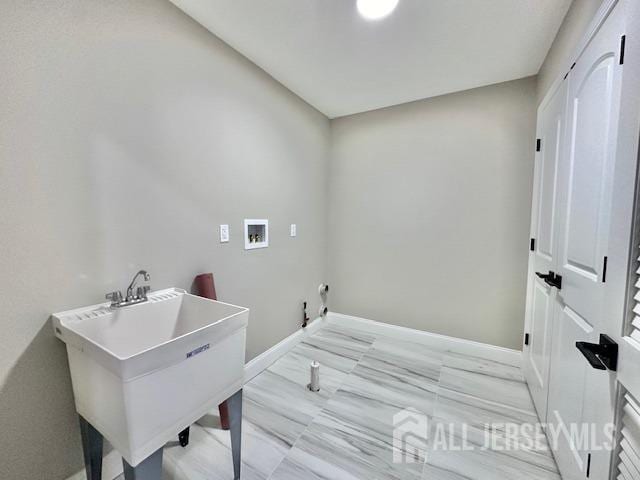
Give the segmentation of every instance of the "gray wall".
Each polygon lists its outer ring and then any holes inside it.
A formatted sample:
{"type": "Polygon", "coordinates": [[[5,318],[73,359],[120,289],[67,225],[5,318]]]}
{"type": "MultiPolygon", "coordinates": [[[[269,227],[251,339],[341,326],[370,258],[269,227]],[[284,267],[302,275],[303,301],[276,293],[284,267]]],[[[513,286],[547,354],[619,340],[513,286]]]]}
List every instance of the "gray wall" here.
{"type": "Polygon", "coordinates": [[[539,72],[538,77],[537,95],[539,104],[553,83],[560,75],[564,75],[575,59],[571,58],[578,42],[582,39],[591,21],[601,4],[603,0],[574,0],[565,17],[539,72]]]}
{"type": "Polygon", "coordinates": [[[317,311],[317,285],[325,279],[326,170],[330,130],[328,120],[164,0],[51,0],[36,3],[19,0],[3,2],[0,20],[0,236],[1,341],[0,350],[0,479],[61,479],[80,468],[82,457],[64,346],[52,336],[48,316],[52,312],[102,301],[106,291],[124,287],[138,267],[150,269],[153,288],[176,286],[189,289],[195,273],[214,271],[220,299],[252,308],[248,336],[248,359],[298,329],[302,299],[312,300],[310,312],[317,311]],[[244,252],[240,224],[245,217],[270,218],[270,248],[244,252]],[[218,244],[219,223],[231,224],[231,244],[218,244]],[[289,223],[298,224],[298,237],[289,238],[289,223]]]}
{"type": "Polygon", "coordinates": [[[329,274],[332,310],[403,326],[519,349],[522,341],[535,133],[535,78],[528,78],[338,119],[332,122],[332,151],[330,167],[329,252],[329,274]]]}

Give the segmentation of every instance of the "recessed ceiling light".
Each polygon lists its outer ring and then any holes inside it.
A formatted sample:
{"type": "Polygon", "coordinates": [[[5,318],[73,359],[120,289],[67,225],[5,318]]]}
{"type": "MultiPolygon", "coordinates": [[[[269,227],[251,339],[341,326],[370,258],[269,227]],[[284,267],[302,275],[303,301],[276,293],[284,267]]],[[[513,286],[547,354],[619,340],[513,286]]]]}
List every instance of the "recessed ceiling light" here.
{"type": "Polygon", "coordinates": [[[357,0],[357,8],[360,14],[365,18],[369,20],[375,20],[383,18],[392,12],[396,7],[398,3],[398,0],[357,0]]]}

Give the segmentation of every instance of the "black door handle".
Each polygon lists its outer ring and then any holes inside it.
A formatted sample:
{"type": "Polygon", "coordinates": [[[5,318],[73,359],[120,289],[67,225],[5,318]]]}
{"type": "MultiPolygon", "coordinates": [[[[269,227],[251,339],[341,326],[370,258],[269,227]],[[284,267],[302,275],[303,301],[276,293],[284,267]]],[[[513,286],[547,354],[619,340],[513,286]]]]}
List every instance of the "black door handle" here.
{"type": "Polygon", "coordinates": [[[534,272],[539,278],[543,279],[546,284],[552,287],[554,287],[560,290],[562,285],[562,276],[557,274],[553,271],[549,271],[548,274],[543,274],[540,272],[534,272]]]}
{"type": "Polygon", "coordinates": [[[576,346],[593,368],[600,370],[607,370],[616,371],[617,367],[618,347],[617,343],[612,340],[608,335],[600,334],[600,344],[584,342],[576,342],[576,346]]]}
{"type": "Polygon", "coordinates": [[[549,271],[548,277],[544,280],[549,286],[557,288],[559,290],[561,290],[562,282],[562,276],[554,273],[553,271],[549,271]]]}

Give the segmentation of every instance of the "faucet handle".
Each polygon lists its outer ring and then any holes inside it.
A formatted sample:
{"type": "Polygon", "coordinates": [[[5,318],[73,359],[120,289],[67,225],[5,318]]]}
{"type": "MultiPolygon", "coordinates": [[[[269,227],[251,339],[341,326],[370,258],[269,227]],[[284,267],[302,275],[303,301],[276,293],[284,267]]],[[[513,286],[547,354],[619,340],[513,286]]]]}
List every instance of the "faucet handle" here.
{"type": "Polygon", "coordinates": [[[113,306],[114,305],[122,302],[122,293],[119,291],[112,291],[114,292],[107,293],[105,296],[106,299],[111,300],[113,306]]]}
{"type": "Polygon", "coordinates": [[[141,286],[137,287],[137,297],[140,298],[147,298],[147,293],[150,291],[151,287],[147,285],[143,285],[145,286],[141,286]]]}

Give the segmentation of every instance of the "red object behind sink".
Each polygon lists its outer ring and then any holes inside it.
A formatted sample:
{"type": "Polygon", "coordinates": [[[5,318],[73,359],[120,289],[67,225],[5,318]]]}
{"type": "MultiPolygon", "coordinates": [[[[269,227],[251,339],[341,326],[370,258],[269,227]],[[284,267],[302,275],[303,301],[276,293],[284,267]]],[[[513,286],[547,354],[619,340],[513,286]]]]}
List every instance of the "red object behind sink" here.
{"type": "MultiPolygon", "coordinates": [[[[196,276],[194,282],[194,293],[199,296],[213,300],[217,300],[217,298],[213,275],[212,273],[204,273],[196,276]]],[[[219,410],[221,426],[223,430],[229,430],[229,419],[227,402],[225,401],[219,405],[219,410]]]]}

